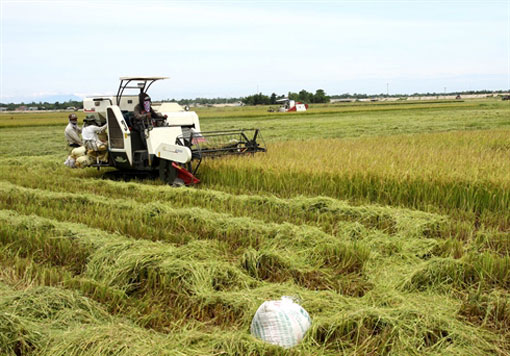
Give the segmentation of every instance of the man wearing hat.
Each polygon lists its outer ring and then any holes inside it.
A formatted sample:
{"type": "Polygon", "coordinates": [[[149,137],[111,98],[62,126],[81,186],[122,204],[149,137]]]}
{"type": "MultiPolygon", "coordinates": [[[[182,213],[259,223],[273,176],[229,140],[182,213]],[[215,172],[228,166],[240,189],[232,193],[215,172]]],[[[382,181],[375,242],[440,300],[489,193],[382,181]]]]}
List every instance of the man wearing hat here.
{"type": "Polygon", "coordinates": [[[160,114],[154,111],[151,106],[151,100],[149,96],[145,93],[141,93],[139,96],[139,104],[135,106],[134,111],[134,116],[135,120],[143,121],[147,124],[151,119],[153,124],[156,123],[155,127],[156,126],[163,126],[162,122],[166,119],[166,116],[160,114]]]}
{"type": "Polygon", "coordinates": [[[94,116],[90,115],[85,118],[83,127],[82,136],[84,145],[88,150],[97,151],[106,149],[106,143],[99,139],[98,133],[99,134],[103,132],[107,129],[107,123],[99,127],[100,123],[94,116]]]}
{"type": "Polygon", "coordinates": [[[82,141],[80,137],[80,133],[82,132],[82,129],[78,126],[77,121],[77,116],[73,113],[68,116],[69,122],[65,129],[65,137],[68,143],[68,145],[70,149],[82,146],[82,141]]]}
{"type": "Polygon", "coordinates": [[[162,115],[154,111],[151,106],[151,100],[149,96],[145,93],[139,93],[139,103],[135,106],[133,115],[132,126],[136,132],[138,131],[142,142],[146,145],[147,144],[145,135],[144,130],[151,126],[166,126],[166,115],[162,115]]]}

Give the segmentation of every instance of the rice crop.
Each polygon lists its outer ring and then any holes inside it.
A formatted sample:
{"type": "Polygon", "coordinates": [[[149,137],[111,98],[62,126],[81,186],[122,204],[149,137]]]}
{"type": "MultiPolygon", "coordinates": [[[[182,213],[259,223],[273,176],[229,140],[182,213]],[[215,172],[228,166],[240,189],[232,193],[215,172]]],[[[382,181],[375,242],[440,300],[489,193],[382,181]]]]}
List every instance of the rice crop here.
{"type": "Polygon", "coordinates": [[[505,355],[510,353],[510,284],[509,227],[509,105],[495,100],[457,102],[350,104],[313,106],[308,113],[290,115],[266,112],[267,108],[208,108],[199,110],[203,130],[260,126],[269,148],[267,155],[206,160],[199,171],[202,185],[192,188],[172,188],[157,180],[111,181],[106,170],[68,170],[62,163],[67,154],[62,134],[67,114],[0,114],[0,354],[13,355],[505,355]],[[249,334],[251,319],[262,302],[291,295],[312,315],[312,326],[299,346],[286,350],[259,341],[249,334]]]}
{"type": "Polygon", "coordinates": [[[510,209],[510,163],[509,158],[508,130],[489,130],[487,131],[438,133],[422,135],[392,136],[351,140],[321,140],[275,143],[267,155],[254,157],[247,160],[235,158],[214,161],[207,166],[205,175],[208,184],[228,187],[231,193],[248,190],[259,193],[272,192],[285,197],[294,195],[296,191],[310,196],[323,195],[352,199],[362,202],[375,202],[437,212],[457,212],[467,217],[475,217],[487,225],[500,225],[502,230],[509,227],[509,216],[506,212],[510,209]],[[225,177],[220,174],[226,170],[232,173],[225,177]],[[245,182],[242,188],[235,185],[239,181],[245,182]]]}

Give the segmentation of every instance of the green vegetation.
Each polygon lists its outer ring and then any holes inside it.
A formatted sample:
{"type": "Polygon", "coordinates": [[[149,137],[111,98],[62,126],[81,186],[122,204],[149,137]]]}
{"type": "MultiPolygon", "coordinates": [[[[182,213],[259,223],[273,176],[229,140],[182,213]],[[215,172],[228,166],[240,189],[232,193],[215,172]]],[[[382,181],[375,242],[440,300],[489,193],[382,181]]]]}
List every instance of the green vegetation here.
{"type": "MultiPolygon", "coordinates": [[[[308,103],[328,103],[330,100],[323,89],[318,89],[315,94],[307,91],[303,89],[298,93],[288,92],[288,99],[308,103]]],[[[277,104],[277,99],[286,98],[282,95],[277,96],[276,93],[272,93],[270,97],[261,93],[256,94],[252,95],[242,98],[242,102],[247,105],[273,105],[277,104]]]]}
{"type": "Polygon", "coordinates": [[[204,161],[200,170],[201,185],[194,188],[172,188],[156,180],[114,181],[105,178],[105,170],[67,168],[62,164],[66,156],[63,132],[67,114],[0,114],[0,355],[263,355],[505,355],[510,353],[510,105],[497,99],[461,102],[340,104],[313,105],[308,113],[267,113],[266,108],[206,108],[199,111],[203,131],[236,127],[260,127],[268,147],[267,154],[204,161]],[[312,326],[301,344],[287,351],[256,340],[249,333],[250,321],[261,302],[286,295],[297,297],[312,318],[312,326]]]}
{"type": "Polygon", "coordinates": [[[327,103],[330,101],[330,97],[326,95],[325,91],[322,89],[317,89],[315,93],[309,92],[303,89],[299,93],[295,93],[289,92],[288,97],[289,99],[299,101],[306,103],[327,103]]]}
{"type": "Polygon", "coordinates": [[[56,102],[52,103],[46,102],[35,102],[15,104],[16,103],[0,103],[0,107],[4,108],[10,111],[16,110],[20,106],[35,107],[39,110],[65,110],[69,107],[73,107],[77,109],[83,109],[83,102],[81,101],[70,100],[65,102],[56,102]]]}
{"type": "Polygon", "coordinates": [[[506,93],[508,91],[502,90],[495,91],[489,90],[471,90],[467,91],[441,92],[414,93],[410,95],[409,94],[393,93],[394,94],[386,93],[372,94],[350,93],[346,93],[338,95],[332,95],[331,98],[336,99],[354,98],[357,99],[375,98],[394,97],[417,97],[452,96],[458,96],[477,94],[491,94],[496,97],[506,93]]]}

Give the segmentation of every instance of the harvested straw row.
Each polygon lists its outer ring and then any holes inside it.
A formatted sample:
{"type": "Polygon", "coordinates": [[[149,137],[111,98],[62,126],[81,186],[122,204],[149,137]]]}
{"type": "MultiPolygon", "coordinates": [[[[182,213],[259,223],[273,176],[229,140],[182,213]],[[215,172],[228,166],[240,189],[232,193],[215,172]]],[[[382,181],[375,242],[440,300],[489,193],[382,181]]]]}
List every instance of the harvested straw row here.
{"type": "MultiPolygon", "coordinates": [[[[77,224],[61,223],[34,216],[23,216],[7,211],[0,211],[1,231],[5,237],[1,242],[14,249],[13,253],[36,257],[40,250],[52,250],[62,261],[68,261],[72,264],[69,269],[79,269],[84,270],[73,283],[65,283],[59,278],[59,283],[69,286],[78,285],[88,279],[96,283],[124,294],[124,298],[131,296],[142,299],[147,295],[159,295],[158,300],[165,300],[171,313],[175,311],[175,315],[167,316],[173,319],[183,314],[200,319],[205,318],[214,318],[226,322],[245,319],[244,315],[249,310],[256,308],[256,304],[251,304],[252,308],[234,307],[227,301],[222,299],[225,293],[240,289],[253,288],[261,284],[243,274],[242,269],[253,271],[256,278],[268,273],[278,276],[278,281],[295,278],[296,283],[315,289],[319,288],[334,289],[341,281],[351,289],[353,294],[362,294],[362,289],[354,290],[356,283],[352,284],[347,276],[330,273],[326,270],[314,270],[291,261],[288,266],[270,266],[263,263],[256,265],[252,261],[248,270],[247,256],[238,268],[231,264],[219,261],[222,253],[212,241],[197,241],[178,247],[170,246],[162,243],[131,239],[118,235],[113,235],[77,224]],[[86,261],[86,266],[72,265],[78,260],[73,257],[79,251],[86,251],[86,261]],[[61,239],[69,239],[74,245],[61,244],[61,239]],[[43,235],[37,234],[41,230],[45,231],[43,235]],[[214,314],[213,310],[224,310],[214,314]],[[309,276],[315,277],[309,280],[309,276]]],[[[110,291],[104,299],[97,294],[96,286],[85,283],[79,288],[98,300],[108,302],[110,291]]],[[[51,255],[39,262],[52,263],[51,255]]]]}
{"type": "MultiPolygon", "coordinates": [[[[42,171],[37,175],[23,175],[21,180],[18,166],[16,170],[6,169],[0,173],[0,178],[25,187],[42,189],[58,192],[81,191],[117,199],[123,199],[127,198],[146,203],[157,201],[164,202],[171,202],[173,207],[187,207],[196,206],[219,212],[223,212],[238,216],[251,216],[269,222],[290,222],[296,224],[311,224],[319,226],[329,233],[335,233],[344,226],[341,222],[348,221],[355,221],[369,228],[385,229],[391,231],[407,228],[411,219],[414,223],[421,221],[427,224],[427,228],[432,232],[437,232],[443,220],[438,216],[417,211],[387,207],[369,206],[356,206],[332,198],[322,197],[309,198],[305,197],[295,197],[288,199],[284,199],[271,196],[229,194],[220,191],[196,189],[176,189],[166,186],[158,186],[135,183],[122,183],[106,180],[98,184],[87,184],[93,182],[88,181],[84,182],[83,178],[72,178],[67,176],[69,172],[64,171],[59,167],[51,167],[51,175],[49,168],[45,165],[37,165],[33,160],[21,161],[23,165],[30,166],[31,171],[42,171]],[[54,169],[62,171],[55,175],[54,169]]],[[[13,165],[18,160],[11,160],[13,165]]]]}
{"type": "Polygon", "coordinates": [[[465,288],[472,285],[478,285],[482,289],[493,286],[498,286],[505,289],[510,289],[510,256],[500,256],[487,253],[480,254],[471,254],[465,255],[462,259],[456,260],[449,258],[433,258],[425,262],[415,270],[403,284],[403,288],[411,290],[439,289],[448,289],[453,285],[460,288],[465,288]]]}
{"type": "MultiPolygon", "coordinates": [[[[379,352],[383,354],[394,352],[405,353],[417,348],[437,352],[455,349],[476,355],[494,351],[496,346],[492,347],[489,342],[490,338],[480,330],[467,327],[454,318],[457,304],[447,297],[434,301],[414,295],[412,297],[399,294],[395,291],[387,291],[385,295],[374,296],[373,292],[358,300],[343,298],[334,293],[300,290],[304,305],[315,317],[314,326],[301,348],[316,353],[335,353],[342,349],[360,352],[379,352]],[[431,315],[426,319],[421,319],[418,315],[431,315]],[[320,351],[315,348],[318,344],[325,348],[320,351]],[[335,315],[331,310],[344,311],[335,315]],[[417,303],[409,303],[410,299],[417,303]],[[377,300],[377,305],[372,304],[377,300]]],[[[262,300],[295,293],[297,288],[291,285],[275,286],[270,283],[253,289],[226,289],[214,292],[207,288],[204,293],[195,294],[198,289],[193,290],[192,301],[198,306],[195,311],[189,309],[184,305],[168,305],[171,307],[186,310],[185,318],[189,321],[190,312],[199,320],[216,320],[217,325],[229,325],[247,329],[252,315],[262,300]]],[[[105,263],[104,259],[99,262],[107,269],[112,267],[111,255],[119,254],[119,250],[104,251],[106,257],[111,258],[105,263]]],[[[229,350],[239,351],[239,345],[232,341],[227,344],[229,350]]],[[[214,336],[214,345],[225,345],[218,336],[214,336]]],[[[116,267],[125,272],[125,263],[119,263],[116,267]]],[[[52,230],[48,222],[41,224],[48,231],[52,230]]],[[[87,334],[88,338],[80,341],[99,340],[87,334]]],[[[104,233],[103,237],[115,239],[115,235],[108,235],[104,233]]],[[[141,280],[133,280],[136,286],[141,286],[141,280]]],[[[112,282],[121,285],[125,278],[112,282]]],[[[136,241],[146,244],[162,245],[143,241],[136,241]]],[[[132,260],[143,260],[144,250],[140,257],[132,260]]],[[[119,241],[113,241],[112,246],[118,246],[119,241]]],[[[74,342],[82,346],[78,339],[73,338],[74,342]]],[[[90,347],[94,347],[98,341],[94,341],[90,347]]],[[[183,254],[190,255],[189,249],[183,254]]],[[[34,220],[31,216],[25,221],[34,220]]],[[[139,272],[145,273],[142,267],[139,272]]],[[[133,290],[135,294],[141,290],[133,290]]],[[[57,346],[53,343],[52,350],[57,346]]],[[[80,237],[75,233],[75,239],[80,237]]],[[[157,288],[157,283],[151,286],[157,288]]]]}
{"type": "Polygon", "coordinates": [[[328,267],[347,272],[360,271],[369,254],[368,250],[360,243],[355,243],[328,235],[317,228],[287,224],[266,224],[258,220],[246,218],[237,218],[224,214],[214,213],[208,210],[198,208],[182,209],[174,209],[168,204],[155,203],[143,204],[128,200],[105,200],[93,195],[62,193],[50,193],[39,190],[23,188],[5,182],[0,188],[0,206],[4,208],[13,208],[22,213],[33,213],[62,220],[77,221],[112,232],[119,231],[126,235],[138,238],[158,240],[181,244],[198,239],[214,239],[225,242],[233,252],[247,247],[291,249],[309,265],[328,267]],[[99,214],[101,219],[93,218],[99,214]]]}

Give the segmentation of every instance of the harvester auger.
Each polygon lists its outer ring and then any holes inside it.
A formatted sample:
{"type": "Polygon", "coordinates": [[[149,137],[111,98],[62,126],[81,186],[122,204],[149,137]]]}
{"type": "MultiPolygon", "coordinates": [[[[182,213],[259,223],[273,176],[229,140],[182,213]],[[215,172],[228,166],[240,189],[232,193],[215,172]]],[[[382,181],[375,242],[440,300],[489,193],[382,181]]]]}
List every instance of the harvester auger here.
{"type": "Polygon", "coordinates": [[[195,184],[200,181],[195,176],[203,158],[231,155],[253,154],[266,151],[264,143],[258,143],[261,135],[258,129],[250,129],[201,132],[199,119],[196,113],[175,103],[163,103],[151,107],[161,116],[166,116],[165,120],[157,119],[137,120],[134,116],[135,106],[139,103],[139,99],[155,81],[166,79],[168,77],[121,77],[119,87],[116,96],[85,98],[84,103],[84,110],[88,115],[88,120],[95,120],[99,126],[107,123],[107,156],[101,160],[96,157],[94,162],[90,166],[99,167],[113,167],[126,173],[158,172],[160,178],[170,184],[195,184]],[[124,95],[126,88],[139,90],[138,95],[124,95]]]}

